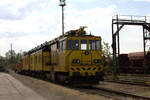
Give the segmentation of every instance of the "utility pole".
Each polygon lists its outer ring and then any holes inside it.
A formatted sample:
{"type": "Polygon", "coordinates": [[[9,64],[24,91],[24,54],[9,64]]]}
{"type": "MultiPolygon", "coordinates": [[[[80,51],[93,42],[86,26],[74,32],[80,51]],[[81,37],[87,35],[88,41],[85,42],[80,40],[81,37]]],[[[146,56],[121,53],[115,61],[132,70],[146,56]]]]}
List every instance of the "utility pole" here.
{"type": "Polygon", "coordinates": [[[63,7],[62,8],[62,33],[64,36],[64,6],[66,6],[65,0],[60,0],[60,2],[59,6],[63,7]]]}

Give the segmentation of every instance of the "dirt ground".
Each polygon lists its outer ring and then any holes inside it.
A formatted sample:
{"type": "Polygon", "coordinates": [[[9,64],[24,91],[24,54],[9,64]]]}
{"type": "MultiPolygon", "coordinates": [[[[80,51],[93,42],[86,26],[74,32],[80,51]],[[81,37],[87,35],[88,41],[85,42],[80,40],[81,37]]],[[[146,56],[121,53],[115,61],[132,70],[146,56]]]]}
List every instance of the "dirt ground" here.
{"type": "Polygon", "coordinates": [[[122,84],[110,82],[99,82],[101,83],[97,86],[100,87],[107,88],[119,91],[122,91],[134,94],[141,96],[143,96],[150,97],[150,86],[138,86],[136,85],[122,84]]]}
{"type": "Polygon", "coordinates": [[[25,86],[17,80],[10,75],[5,73],[0,73],[0,100],[46,100],[41,96],[39,95],[34,91],[26,86],[25,86]]]}
{"type": "MultiPolygon", "coordinates": [[[[36,92],[36,93],[44,98],[44,100],[117,100],[115,99],[109,98],[102,96],[101,96],[97,94],[91,94],[85,93],[81,91],[69,88],[59,85],[49,82],[41,80],[27,76],[15,74],[11,74],[15,79],[20,81],[20,83],[21,83],[25,86],[26,86],[36,92]]],[[[39,100],[38,98],[37,100],[39,100]]]]}
{"type": "MultiPolygon", "coordinates": [[[[69,87],[65,87],[61,85],[59,85],[46,81],[45,81],[27,76],[17,74],[13,73],[9,74],[4,73],[0,73],[0,100],[116,100],[118,99],[108,98],[96,93],[85,92],[81,90],[75,89],[73,89],[69,87]]],[[[120,91],[124,91],[140,95],[145,96],[150,96],[150,87],[145,87],[132,85],[120,84],[116,83],[100,82],[99,86],[104,88],[108,88],[115,89],[120,91]]],[[[127,100],[126,98],[125,100],[127,100]]],[[[132,100],[131,98],[130,100],[132,100]]]]}

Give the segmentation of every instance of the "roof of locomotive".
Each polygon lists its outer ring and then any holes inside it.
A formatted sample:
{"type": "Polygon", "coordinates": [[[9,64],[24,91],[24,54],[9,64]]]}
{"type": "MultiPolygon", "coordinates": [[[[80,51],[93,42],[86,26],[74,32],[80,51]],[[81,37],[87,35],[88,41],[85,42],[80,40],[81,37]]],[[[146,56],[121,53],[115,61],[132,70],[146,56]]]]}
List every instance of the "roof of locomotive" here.
{"type": "Polygon", "coordinates": [[[50,45],[51,45],[55,43],[63,38],[68,37],[75,37],[73,36],[78,37],[88,37],[86,36],[94,37],[101,37],[99,36],[95,36],[90,34],[89,36],[85,30],[86,27],[84,25],[83,27],[79,27],[81,28],[75,30],[71,30],[62,35],[61,35],[58,37],[52,40],[47,42],[47,41],[44,43],[40,45],[39,45],[36,47],[28,51],[25,55],[27,55],[35,52],[39,50],[41,50],[49,46],[50,45]]]}

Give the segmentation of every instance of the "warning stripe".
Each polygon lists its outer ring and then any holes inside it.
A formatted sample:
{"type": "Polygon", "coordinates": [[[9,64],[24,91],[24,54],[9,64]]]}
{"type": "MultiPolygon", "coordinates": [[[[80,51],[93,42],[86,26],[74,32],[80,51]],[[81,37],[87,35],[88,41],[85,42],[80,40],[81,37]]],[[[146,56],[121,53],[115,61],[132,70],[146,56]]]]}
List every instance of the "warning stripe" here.
{"type": "Polygon", "coordinates": [[[72,67],[71,70],[74,71],[94,71],[98,70],[98,67],[86,67],[88,68],[82,67],[72,67]]]}

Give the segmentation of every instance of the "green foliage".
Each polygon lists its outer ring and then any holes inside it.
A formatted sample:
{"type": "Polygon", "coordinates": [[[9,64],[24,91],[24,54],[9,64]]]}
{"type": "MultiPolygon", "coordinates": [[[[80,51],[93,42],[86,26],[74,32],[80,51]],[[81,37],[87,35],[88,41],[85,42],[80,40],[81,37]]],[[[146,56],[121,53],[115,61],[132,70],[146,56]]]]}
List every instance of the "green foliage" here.
{"type": "Polygon", "coordinates": [[[4,66],[5,65],[5,61],[4,57],[0,56],[0,67],[4,66]]]}
{"type": "Polygon", "coordinates": [[[107,73],[112,73],[113,69],[112,71],[112,58],[111,54],[110,49],[111,48],[108,43],[104,42],[103,41],[102,48],[102,62],[104,70],[104,71],[107,75],[107,73]]]}
{"type": "Polygon", "coordinates": [[[106,58],[110,58],[111,54],[110,51],[110,47],[108,43],[103,42],[102,47],[102,52],[103,50],[102,56],[106,58]]]}
{"type": "Polygon", "coordinates": [[[12,66],[12,65],[17,63],[21,60],[19,59],[22,59],[24,53],[18,53],[16,54],[14,50],[10,51],[10,49],[7,53],[6,51],[5,57],[0,56],[0,66],[2,67],[6,67],[4,68],[12,66]]]}

